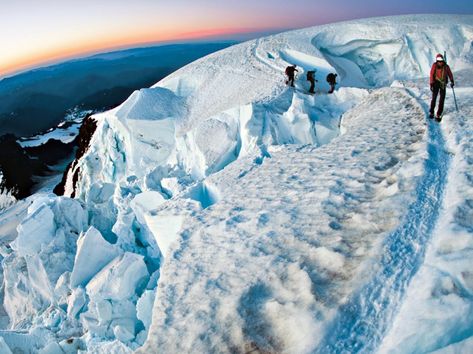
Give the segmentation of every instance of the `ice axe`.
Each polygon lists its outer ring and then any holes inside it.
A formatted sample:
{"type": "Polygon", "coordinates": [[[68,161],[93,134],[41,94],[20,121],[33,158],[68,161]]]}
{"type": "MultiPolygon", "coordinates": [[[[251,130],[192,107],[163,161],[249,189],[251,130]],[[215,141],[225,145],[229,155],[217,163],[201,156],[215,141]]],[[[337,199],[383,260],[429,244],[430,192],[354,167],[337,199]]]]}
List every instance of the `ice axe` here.
{"type": "MultiPolygon", "coordinates": [[[[452,85],[451,87],[454,99],[455,107],[457,112],[459,111],[456,97],[454,88],[452,85]]],[[[444,51],[444,59],[446,65],[447,63],[447,58],[446,51],[444,51]]]]}

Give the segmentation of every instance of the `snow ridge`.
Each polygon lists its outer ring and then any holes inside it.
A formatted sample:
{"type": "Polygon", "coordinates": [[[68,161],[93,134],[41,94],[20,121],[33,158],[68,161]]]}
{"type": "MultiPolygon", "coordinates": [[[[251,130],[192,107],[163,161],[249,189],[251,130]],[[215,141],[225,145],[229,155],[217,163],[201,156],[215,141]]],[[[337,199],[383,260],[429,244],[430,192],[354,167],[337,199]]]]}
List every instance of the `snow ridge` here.
{"type": "Polygon", "coordinates": [[[386,239],[379,268],[371,281],[367,284],[345,304],[341,308],[331,327],[328,331],[329,335],[318,349],[317,353],[338,353],[348,351],[352,353],[365,352],[372,352],[376,350],[388,329],[403,300],[405,292],[412,278],[416,273],[423,260],[427,245],[437,221],[443,198],[450,159],[445,147],[445,142],[439,127],[436,123],[429,123],[429,133],[428,158],[425,163],[425,173],[417,188],[417,197],[414,203],[410,205],[408,213],[401,225],[386,239]]]}

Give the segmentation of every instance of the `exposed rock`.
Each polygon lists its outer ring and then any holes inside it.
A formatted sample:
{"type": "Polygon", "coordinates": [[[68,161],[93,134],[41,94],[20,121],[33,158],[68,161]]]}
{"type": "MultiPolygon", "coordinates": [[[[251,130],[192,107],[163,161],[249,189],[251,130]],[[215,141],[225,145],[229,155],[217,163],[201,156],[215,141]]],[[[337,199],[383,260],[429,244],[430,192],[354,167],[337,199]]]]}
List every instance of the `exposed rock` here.
{"type": "MultiPolygon", "coordinates": [[[[85,154],[89,147],[90,142],[95,131],[97,127],[97,123],[90,115],[85,118],[79,131],[79,134],[77,138],[77,143],[78,147],[75,155],[75,159],[69,164],[64,172],[63,177],[61,181],[54,189],[54,193],[59,196],[64,195],[64,191],[65,185],[69,171],[72,171],[77,164],[80,158],[85,154]]],[[[73,177],[74,193],[70,196],[74,198],[75,192],[75,187],[78,177],[80,169],[76,169],[73,177]]]]}

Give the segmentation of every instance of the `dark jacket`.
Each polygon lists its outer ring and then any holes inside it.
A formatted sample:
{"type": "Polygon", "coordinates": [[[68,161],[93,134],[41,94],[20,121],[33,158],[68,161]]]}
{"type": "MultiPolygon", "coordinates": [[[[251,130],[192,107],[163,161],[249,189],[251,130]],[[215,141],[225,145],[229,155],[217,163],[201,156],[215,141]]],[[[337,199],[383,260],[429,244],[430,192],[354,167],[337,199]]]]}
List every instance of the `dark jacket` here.
{"type": "Polygon", "coordinates": [[[295,68],[297,67],[292,66],[288,66],[285,70],[286,75],[290,76],[294,76],[294,75],[297,70],[297,72],[299,71],[295,68]]]}
{"type": "Polygon", "coordinates": [[[336,84],[336,79],[337,75],[332,73],[329,73],[326,78],[326,81],[330,84],[336,84]]]}

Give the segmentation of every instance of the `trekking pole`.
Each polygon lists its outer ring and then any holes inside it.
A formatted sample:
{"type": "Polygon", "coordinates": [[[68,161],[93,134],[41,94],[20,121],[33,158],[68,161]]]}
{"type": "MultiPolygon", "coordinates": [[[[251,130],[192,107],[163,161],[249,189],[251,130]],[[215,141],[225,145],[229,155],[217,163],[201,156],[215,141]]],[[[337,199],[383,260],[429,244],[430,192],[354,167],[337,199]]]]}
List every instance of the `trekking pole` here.
{"type": "MultiPolygon", "coordinates": [[[[458,112],[457,96],[455,94],[455,90],[452,86],[453,98],[454,102],[455,100],[455,108],[457,111],[458,112]]],[[[443,52],[443,60],[445,60],[445,64],[447,64],[447,52],[445,49],[443,52]]]]}
{"type": "MultiPolygon", "coordinates": [[[[457,103],[456,95],[455,94],[454,87],[451,87],[452,89],[454,99],[455,107],[457,112],[459,111],[457,103]]],[[[447,63],[447,55],[445,50],[444,52],[444,58],[446,65],[447,63]]]]}
{"type": "Polygon", "coordinates": [[[452,89],[454,99],[456,111],[458,112],[459,111],[457,103],[456,95],[455,94],[454,87],[451,87],[452,89]]]}

